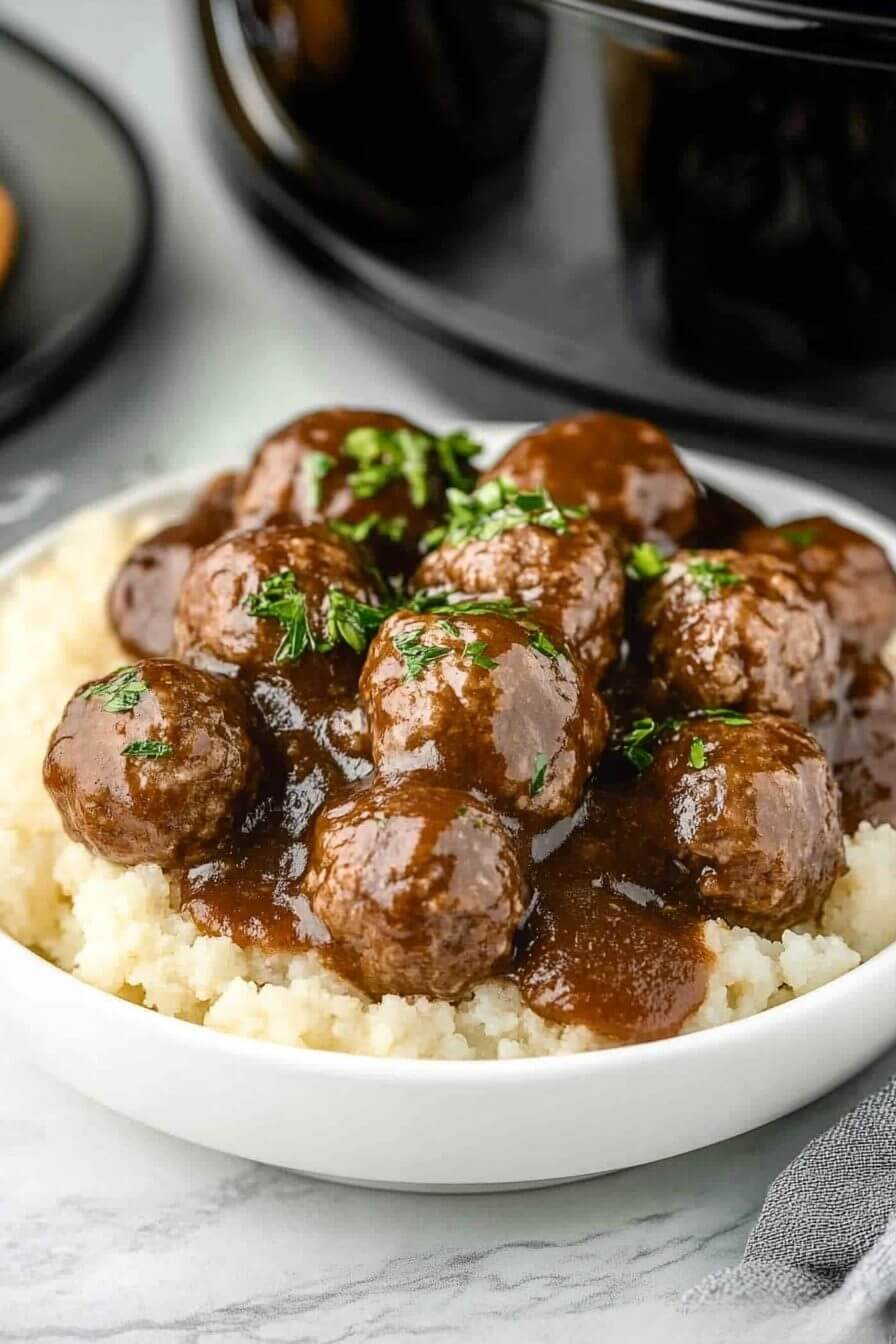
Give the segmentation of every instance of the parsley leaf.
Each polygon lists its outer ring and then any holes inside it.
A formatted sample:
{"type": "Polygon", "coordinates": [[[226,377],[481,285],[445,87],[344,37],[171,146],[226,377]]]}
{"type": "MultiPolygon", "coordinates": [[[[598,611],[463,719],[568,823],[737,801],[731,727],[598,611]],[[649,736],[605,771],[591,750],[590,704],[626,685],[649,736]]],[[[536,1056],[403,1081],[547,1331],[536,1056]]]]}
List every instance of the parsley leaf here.
{"type": "Polygon", "coordinates": [[[461,633],[459,627],[453,622],[446,620],[440,620],[438,624],[450,637],[459,638],[461,633]]]}
{"type": "Polygon", "coordinates": [[[542,752],[538,752],[535,756],[529,790],[530,796],[534,797],[542,792],[547,778],[547,756],[542,752]]]}
{"type": "Polygon", "coordinates": [[[169,744],[159,740],[146,739],[134,741],[125,746],[120,754],[125,757],[132,757],[152,759],[164,757],[170,755],[173,749],[169,744]]]}
{"type": "Polygon", "coordinates": [[[723,589],[735,586],[744,582],[743,576],[737,573],[724,561],[713,561],[696,557],[688,564],[687,572],[695,581],[705,597],[716,597],[723,589]]]}
{"type": "Polygon", "coordinates": [[[427,531],[420,544],[424,552],[440,545],[461,546],[471,539],[487,541],[507,530],[527,525],[542,527],[561,535],[568,531],[568,520],[585,517],[589,510],[583,507],[563,507],[558,505],[546,489],[522,490],[504,477],[487,481],[468,494],[458,488],[447,490],[448,514],[445,523],[427,531]]]}
{"type": "Polygon", "coordinates": [[[537,651],[554,661],[563,655],[563,651],[553,644],[543,630],[531,622],[525,621],[520,623],[530,631],[529,644],[537,651]]]}
{"type": "Polygon", "coordinates": [[[386,608],[373,606],[353,598],[336,588],[330,587],[327,597],[328,606],[326,640],[321,646],[324,652],[330,652],[340,640],[357,653],[363,653],[390,611],[386,608]]]}
{"type": "Polygon", "coordinates": [[[479,450],[479,446],[463,432],[436,437],[409,428],[379,429],[372,427],[358,427],[346,435],[341,451],[357,463],[357,467],[347,478],[356,498],[371,498],[393,482],[403,480],[407,485],[412,504],[419,509],[429,501],[430,489],[429,475],[432,468],[437,469],[453,487],[469,488],[474,479],[466,464],[479,450]]]}
{"type": "Polygon", "coordinates": [[[438,615],[496,615],[514,619],[528,614],[528,607],[504,598],[491,599],[465,598],[453,601],[454,594],[450,592],[431,592],[427,590],[422,590],[400,604],[403,608],[419,614],[430,613],[438,615]]]}
{"type": "Polygon", "coordinates": [[[357,544],[364,544],[374,533],[394,542],[400,541],[407,530],[408,520],[404,514],[386,518],[377,512],[372,512],[363,519],[354,524],[339,520],[331,520],[328,525],[335,533],[357,544]]]}
{"type": "Polygon", "coordinates": [[[283,663],[295,661],[306,651],[316,649],[317,645],[307,619],[305,597],[297,585],[295,574],[290,569],[283,569],[263,582],[258,592],[246,596],[243,605],[252,617],[274,619],[284,627],[284,635],[274,657],[274,662],[283,663]]]}
{"type": "Polygon", "coordinates": [[[452,651],[448,646],[424,644],[420,638],[423,627],[418,627],[401,635],[393,637],[393,643],[405,665],[405,682],[419,679],[428,666],[442,659],[452,651]]]}
{"type": "Polygon", "coordinates": [[[814,544],[819,534],[817,528],[807,527],[782,527],[778,529],[780,535],[797,549],[802,550],[814,544]]]}
{"type": "Polygon", "coordinates": [[[698,770],[704,769],[706,762],[706,745],[703,739],[696,735],[691,742],[689,754],[689,760],[692,767],[698,770]]]}
{"type": "MultiPolygon", "coordinates": [[[[752,724],[751,718],[737,711],[724,708],[712,708],[692,711],[683,719],[671,717],[658,721],[652,717],[645,717],[635,720],[630,731],[622,738],[622,754],[640,774],[653,763],[654,753],[660,737],[667,733],[676,733],[685,721],[702,720],[717,721],[729,726],[743,726],[752,724]]],[[[700,742],[697,754],[703,753],[705,765],[705,742],[700,738],[694,737],[691,749],[691,764],[698,768],[694,759],[694,743],[700,742]]]]}
{"type": "Polygon", "coordinates": [[[142,696],[148,689],[140,671],[136,666],[127,666],[119,669],[104,681],[91,684],[79,693],[79,698],[86,699],[99,698],[105,712],[117,713],[130,711],[136,706],[142,696]]]}
{"type": "Polygon", "coordinates": [[[336,458],[326,452],[318,451],[310,451],[303,459],[303,472],[306,484],[310,506],[315,509],[319,508],[322,500],[322,484],[324,479],[336,464],[336,458]]]}
{"type": "Polygon", "coordinates": [[[476,666],[486,670],[491,670],[497,666],[497,662],[487,655],[487,642],[480,640],[475,641],[469,641],[465,643],[462,652],[462,657],[467,658],[476,666]]]}
{"type": "Polygon", "coordinates": [[[657,546],[649,542],[641,542],[632,546],[629,552],[626,567],[626,573],[628,577],[636,581],[646,581],[659,577],[666,572],[668,565],[662,553],[657,546]]]}

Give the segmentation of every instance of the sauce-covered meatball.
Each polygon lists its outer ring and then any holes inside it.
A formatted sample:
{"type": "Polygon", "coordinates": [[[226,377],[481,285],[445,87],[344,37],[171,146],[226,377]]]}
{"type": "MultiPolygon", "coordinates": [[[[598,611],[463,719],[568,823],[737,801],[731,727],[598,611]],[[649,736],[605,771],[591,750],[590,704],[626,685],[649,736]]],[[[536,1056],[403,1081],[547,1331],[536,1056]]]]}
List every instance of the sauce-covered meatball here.
{"type": "Polygon", "coordinates": [[[206,855],[226,835],[253,792],[258,774],[258,761],[250,734],[249,712],[237,686],[173,660],[144,660],[81,688],[69,702],[51,739],[44,766],[44,782],[58,808],[67,834],[104,858],[123,865],[151,862],[169,866],[206,855]]]}
{"type": "Polygon", "coordinates": [[[430,772],[464,786],[481,788],[503,806],[539,819],[555,819],[572,813],[580,800],[588,772],[605,744],[608,724],[604,704],[576,664],[544,631],[530,630],[502,615],[424,614],[401,611],[386,621],[371,645],[361,677],[361,696],[368,715],[373,761],[378,768],[389,773],[430,772]]]}
{"type": "Polygon", "coordinates": [[[357,549],[324,527],[276,526],[234,533],[196,553],[183,581],[175,621],[175,644],[178,655],[191,663],[213,667],[258,669],[266,666],[292,664],[330,642],[329,626],[334,589],[346,597],[371,606],[378,601],[377,586],[364,569],[357,549]]]}
{"type": "Polygon", "coordinates": [[[812,721],[812,730],[832,764],[841,795],[841,810],[845,832],[852,834],[861,822],[896,824],[896,684],[888,668],[880,660],[855,664],[841,694],[822,719],[812,721]]]}
{"type": "Polygon", "coordinates": [[[403,417],[382,411],[338,408],[313,412],[290,423],[262,443],[238,493],[235,510],[238,527],[254,527],[274,521],[294,521],[305,525],[330,521],[342,526],[371,526],[365,539],[387,572],[408,571],[416,561],[420,537],[438,521],[443,506],[445,482],[435,452],[420,453],[420,443],[431,440],[427,433],[403,417]],[[377,457],[377,434],[366,435],[370,442],[365,449],[364,431],[409,432],[409,437],[383,442],[386,455],[377,457]],[[406,472],[419,468],[413,484],[406,472]]]}
{"type": "Polygon", "coordinates": [[[697,516],[698,488],[680,460],[669,437],[649,422],[609,413],[592,412],[542,426],[516,442],[493,468],[483,474],[482,481],[500,477],[522,487],[547,489],[557,502],[564,505],[586,505],[594,517],[613,527],[630,541],[648,540],[670,549],[695,527],[697,516]]]}
{"type": "Polygon", "coordinates": [[[641,781],[646,807],[658,802],[670,853],[689,875],[697,900],[715,915],[768,932],[815,916],[845,864],[837,788],[828,762],[815,739],[793,722],[773,716],[756,716],[749,723],[693,719],[686,722],[661,747],[641,781]]]}
{"type": "Polygon", "coordinates": [[[691,708],[735,706],[785,715],[806,723],[828,703],[837,682],[840,651],[840,638],[824,605],[808,596],[793,566],[772,556],[720,550],[676,553],[663,576],[650,584],[640,611],[650,637],[648,656],[657,692],[691,708]]]}
{"type": "Polygon", "coordinates": [[[597,521],[588,518],[571,522],[561,533],[534,525],[508,529],[485,541],[474,537],[457,546],[445,542],[422,561],[412,581],[416,589],[444,589],[488,597],[504,596],[527,607],[533,619],[555,627],[591,677],[598,678],[619,653],[625,591],[624,571],[617,544],[611,534],[597,521]]]}
{"type": "Polygon", "coordinates": [[[745,552],[773,554],[793,563],[809,593],[825,603],[841,633],[845,648],[865,658],[875,658],[896,626],[896,575],[883,548],[869,538],[826,517],[799,518],[777,527],[755,526],[742,534],[738,544],[745,552]]]}
{"type": "Polygon", "coordinates": [[[109,591],[107,607],[110,623],[124,649],[132,655],[148,657],[164,656],[172,652],[174,613],[182,581],[196,550],[218,539],[232,524],[232,496],[236,478],[235,473],[225,473],[214,478],[201,494],[193,511],[185,521],[169,526],[138,544],[123,563],[109,591]]]}
{"type": "Polygon", "coordinates": [[[492,808],[467,792],[405,779],[392,784],[380,783],[345,801],[330,804],[317,819],[304,889],[314,914],[326,925],[334,941],[336,964],[371,995],[395,994],[455,998],[499,968],[510,954],[513,936],[525,908],[524,882],[511,838],[492,808]]]}

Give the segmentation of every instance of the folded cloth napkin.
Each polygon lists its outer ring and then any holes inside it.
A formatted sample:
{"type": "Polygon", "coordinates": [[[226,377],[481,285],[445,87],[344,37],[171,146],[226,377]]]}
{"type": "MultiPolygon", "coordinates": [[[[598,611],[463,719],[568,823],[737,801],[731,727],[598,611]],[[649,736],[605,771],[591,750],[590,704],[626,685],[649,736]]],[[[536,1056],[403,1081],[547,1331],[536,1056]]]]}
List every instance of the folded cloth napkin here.
{"type": "Polygon", "coordinates": [[[788,1340],[808,1338],[818,1344],[831,1340],[896,1339],[883,1322],[896,1296],[896,1078],[807,1145],[771,1185],[756,1224],[749,1236],[741,1264],[714,1274],[685,1294],[684,1306],[749,1304],[789,1313],[788,1340]]]}

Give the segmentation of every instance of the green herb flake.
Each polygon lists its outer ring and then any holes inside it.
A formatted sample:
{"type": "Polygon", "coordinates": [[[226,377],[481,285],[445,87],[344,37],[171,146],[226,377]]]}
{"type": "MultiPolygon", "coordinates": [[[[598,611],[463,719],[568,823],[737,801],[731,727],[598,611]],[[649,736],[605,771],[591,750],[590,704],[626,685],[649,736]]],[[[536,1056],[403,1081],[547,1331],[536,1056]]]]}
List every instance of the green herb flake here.
{"type": "Polygon", "coordinates": [[[668,565],[662,553],[657,546],[649,542],[641,542],[632,546],[629,552],[626,567],[626,575],[634,581],[648,581],[659,577],[666,572],[668,565]]]}
{"type": "Polygon", "coordinates": [[[119,669],[104,681],[91,684],[79,693],[79,697],[86,700],[96,698],[101,700],[103,709],[110,713],[128,712],[134,708],[148,688],[139,669],[135,666],[127,666],[119,669]]]}
{"type": "Polygon", "coordinates": [[[471,616],[482,615],[494,615],[514,619],[526,616],[529,608],[505,598],[490,599],[482,598],[456,598],[456,594],[449,592],[434,592],[422,590],[400,604],[403,608],[418,614],[428,613],[442,616],[463,615],[471,616]]]}
{"type": "Polygon", "coordinates": [[[450,647],[434,644],[425,644],[420,638],[423,627],[417,627],[404,634],[393,637],[393,643],[405,666],[405,682],[414,681],[420,678],[427,667],[443,658],[451,652],[450,647]]]}
{"type": "Polygon", "coordinates": [[[159,740],[146,739],[134,741],[125,746],[120,754],[125,757],[134,758],[156,759],[168,756],[172,753],[173,748],[169,744],[159,740]]]}
{"type": "Polygon", "coordinates": [[[806,549],[817,541],[819,533],[817,528],[807,527],[782,527],[778,529],[781,536],[798,550],[806,549]]]}
{"type": "Polygon", "coordinates": [[[283,569],[263,582],[258,592],[247,596],[243,604],[249,615],[261,619],[274,619],[284,628],[283,638],[274,656],[275,663],[286,663],[296,661],[305,651],[317,649],[317,644],[307,619],[305,596],[298,587],[295,574],[290,569],[283,569]]]}
{"type": "Polygon", "coordinates": [[[389,612],[386,608],[373,606],[355,599],[336,587],[330,587],[327,596],[327,613],[326,640],[321,646],[322,651],[329,652],[341,641],[358,654],[363,653],[389,612]]]}
{"type": "Polygon", "coordinates": [[[666,733],[678,731],[681,726],[681,719],[668,718],[659,722],[652,717],[644,717],[635,721],[631,729],[622,739],[622,755],[640,774],[653,763],[654,756],[653,752],[660,737],[666,733]]]}
{"type": "Polygon", "coordinates": [[[442,629],[450,636],[454,638],[460,638],[461,633],[460,629],[454,622],[447,620],[439,620],[437,625],[442,629]]]}
{"type": "Polygon", "coordinates": [[[447,490],[448,515],[444,523],[426,533],[421,543],[422,550],[430,550],[440,545],[461,546],[473,539],[488,541],[507,530],[525,526],[538,526],[561,535],[567,533],[569,521],[584,517],[588,511],[585,507],[566,507],[558,505],[547,490],[521,490],[509,480],[497,478],[487,482],[468,493],[456,488],[447,490]]]}
{"type": "Polygon", "coordinates": [[[521,623],[530,631],[529,638],[530,646],[554,662],[563,655],[563,650],[557,647],[549,638],[542,629],[529,622],[525,621],[521,623]]]}
{"type": "Polygon", "coordinates": [[[530,796],[535,797],[543,791],[547,776],[547,768],[548,764],[546,755],[542,752],[538,752],[535,757],[529,790],[530,796]]]}
{"type": "Polygon", "coordinates": [[[465,643],[462,652],[462,657],[468,659],[476,666],[485,670],[491,670],[497,667],[497,662],[487,655],[487,642],[480,640],[475,641],[469,641],[465,643]]]}
{"type": "Polygon", "coordinates": [[[377,512],[372,512],[363,519],[355,523],[349,523],[342,520],[331,520],[328,525],[336,534],[356,544],[365,544],[372,536],[377,535],[394,542],[402,541],[408,526],[408,519],[404,514],[386,518],[377,512]]]}
{"type": "Polygon", "coordinates": [[[716,597],[724,589],[736,586],[744,582],[743,576],[731,569],[727,562],[702,559],[697,557],[688,564],[687,572],[695,581],[705,597],[716,597]]]}
{"type": "Polygon", "coordinates": [[[691,742],[689,754],[689,760],[691,765],[694,769],[701,770],[705,767],[706,761],[706,745],[703,739],[696,735],[691,742]]]}
{"type": "Polygon", "coordinates": [[[737,711],[724,708],[712,708],[695,711],[688,717],[699,718],[721,722],[728,726],[748,726],[752,724],[752,718],[737,711]]]}
{"type": "Polygon", "coordinates": [[[366,426],[353,429],[343,441],[342,453],[358,464],[348,477],[348,482],[357,499],[372,498],[394,482],[405,481],[413,506],[420,509],[430,501],[430,474],[437,471],[451,487],[467,489],[472,486],[474,478],[468,467],[469,460],[481,449],[463,430],[436,437],[409,428],[381,429],[366,426]]]}
{"type": "Polygon", "coordinates": [[[336,465],[336,458],[328,453],[320,451],[310,451],[303,460],[303,471],[310,505],[314,509],[319,509],[322,499],[322,485],[325,478],[336,465]]]}

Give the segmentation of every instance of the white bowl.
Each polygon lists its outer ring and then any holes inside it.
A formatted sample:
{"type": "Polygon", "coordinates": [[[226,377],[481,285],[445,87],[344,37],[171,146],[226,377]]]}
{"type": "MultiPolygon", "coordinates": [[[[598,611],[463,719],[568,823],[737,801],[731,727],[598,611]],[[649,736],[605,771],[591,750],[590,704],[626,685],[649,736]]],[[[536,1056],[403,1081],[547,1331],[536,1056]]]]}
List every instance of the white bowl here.
{"type": "MultiPolygon", "coordinates": [[[[896,945],[826,987],[749,1019],[678,1038],[583,1055],[495,1062],[380,1060],[242,1040],[160,1016],[81,983],[7,937],[0,934],[0,1022],[38,1064],[95,1100],[164,1132],[230,1153],[323,1177],[357,1183],[455,1190],[560,1182],[660,1159],[740,1134],[804,1105],[859,1071],[896,1041],[896,945]]],[[[772,521],[799,514],[828,513],[877,537],[896,558],[896,526],[833,493],[785,475],[691,455],[687,459],[700,477],[736,495],[772,521]]],[[[203,475],[196,471],[109,499],[105,505],[117,511],[176,506],[203,475]]],[[[0,580],[15,573],[54,542],[59,528],[2,558],[0,580]]],[[[495,453],[520,427],[477,427],[495,453]]]]}

